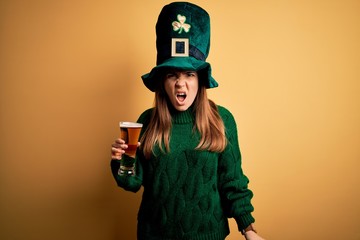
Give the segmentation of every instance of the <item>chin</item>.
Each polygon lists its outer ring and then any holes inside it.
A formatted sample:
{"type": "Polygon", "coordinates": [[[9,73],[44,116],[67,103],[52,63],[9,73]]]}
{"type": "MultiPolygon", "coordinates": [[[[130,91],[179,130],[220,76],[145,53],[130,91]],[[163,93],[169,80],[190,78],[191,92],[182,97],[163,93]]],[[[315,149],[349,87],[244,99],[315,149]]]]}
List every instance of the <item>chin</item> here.
{"type": "Polygon", "coordinates": [[[178,111],[185,111],[190,107],[188,106],[177,106],[174,108],[178,111]]]}

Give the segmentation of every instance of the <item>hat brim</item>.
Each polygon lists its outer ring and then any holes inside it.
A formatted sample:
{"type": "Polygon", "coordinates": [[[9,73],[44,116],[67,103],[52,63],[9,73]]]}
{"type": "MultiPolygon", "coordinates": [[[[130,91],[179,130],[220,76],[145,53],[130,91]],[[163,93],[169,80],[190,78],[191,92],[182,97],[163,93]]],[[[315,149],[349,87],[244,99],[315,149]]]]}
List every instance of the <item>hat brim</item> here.
{"type": "Polygon", "coordinates": [[[210,63],[198,60],[192,57],[174,57],[166,60],[162,63],[153,68],[150,72],[146,74],[141,77],[146,87],[153,92],[155,91],[158,85],[161,81],[162,73],[167,69],[171,68],[183,70],[198,71],[204,71],[206,75],[206,79],[205,82],[206,88],[214,88],[218,86],[218,84],[211,74],[211,67],[210,63]]]}

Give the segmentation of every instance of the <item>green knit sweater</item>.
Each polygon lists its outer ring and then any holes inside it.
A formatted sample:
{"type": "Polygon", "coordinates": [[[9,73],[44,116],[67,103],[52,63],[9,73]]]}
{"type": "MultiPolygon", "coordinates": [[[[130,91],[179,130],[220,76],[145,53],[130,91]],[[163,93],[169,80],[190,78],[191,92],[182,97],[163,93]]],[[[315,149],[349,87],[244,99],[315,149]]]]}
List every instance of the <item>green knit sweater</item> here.
{"type": "MultiPolygon", "coordinates": [[[[170,153],[162,153],[159,149],[155,149],[155,153],[150,160],[146,160],[139,150],[135,162],[136,176],[119,176],[118,172],[120,161],[112,159],[111,166],[113,175],[118,185],[126,190],[136,192],[143,186],[143,196],[138,215],[138,240],[171,240],[175,239],[190,240],[224,240],[229,233],[228,218],[234,217],[238,225],[239,231],[255,221],[251,214],[253,207],[250,201],[253,195],[247,187],[248,181],[241,168],[241,158],[235,121],[231,113],[226,109],[219,106],[219,112],[225,124],[228,145],[222,153],[194,150],[199,142],[199,134],[193,133],[194,119],[191,107],[188,111],[172,113],[172,127],[170,145],[170,153]]],[[[148,125],[152,109],[149,109],[142,114],[138,121],[144,124],[142,133],[148,125]]],[[[122,161],[135,161],[124,156],[122,161]]]]}

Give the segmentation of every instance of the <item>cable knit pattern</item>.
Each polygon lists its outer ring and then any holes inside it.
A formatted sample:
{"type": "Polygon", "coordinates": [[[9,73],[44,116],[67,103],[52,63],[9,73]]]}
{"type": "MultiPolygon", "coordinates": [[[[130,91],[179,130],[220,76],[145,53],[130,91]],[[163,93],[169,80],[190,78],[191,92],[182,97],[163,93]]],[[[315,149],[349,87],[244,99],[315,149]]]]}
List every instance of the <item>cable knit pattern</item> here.
{"type": "MultiPolygon", "coordinates": [[[[253,194],[247,187],[248,181],[241,168],[241,158],[237,136],[236,123],[231,113],[226,109],[219,106],[219,112],[225,124],[227,137],[229,141],[226,150],[221,153],[194,150],[200,139],[199,134],[193,130],[194,116],[190,109],[186,111],[172,114],[173,122],[170,145],[171,152],[165,154],[157,148],[154,155],[150,160],[146,160],[139,151],[135,161],[136,165],[136,176],[119,176],[117,173],[120,161],[112,160],[111,164],[112,172],[119,186],[127,190],[135,192],[144,187],[143,197],[138,215],[138,239],[149,240],[171,240],[175,239],[190,240],[224,240],[229,233],[229,228],[227,218],[234,217],[238,224],[239,229],[243,229],[255,220],[251,214],[253,207],[250,202],[253,194]]],[[[143,132],[147,127],[152,109],[149,109],[142,114],[138,121],[144,124],[143,132]]],[[[124,161],[130,162],[135,160],[127,159],[125,155],[124,161]]]]}

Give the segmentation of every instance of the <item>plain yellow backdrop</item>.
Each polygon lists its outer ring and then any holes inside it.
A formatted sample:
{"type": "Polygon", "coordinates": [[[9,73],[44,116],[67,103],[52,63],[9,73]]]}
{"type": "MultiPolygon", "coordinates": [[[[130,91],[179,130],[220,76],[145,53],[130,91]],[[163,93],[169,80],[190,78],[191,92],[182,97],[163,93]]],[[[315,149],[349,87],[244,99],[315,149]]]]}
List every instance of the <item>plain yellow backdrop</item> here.
{"type": "MultiPolygon", "coordinates": [[[[0,5],[0,170],[0,238],[8,240],[79,239],[98,240],[135,239],[137,209],[141,199],[141,193],[128,193],[117,187],[109,171],[110,145],[119,134],[118,120],[136,120],[139,114],[153,105],[153,95],[142,83],[140,76],[148,72],[155,64],[155,23],[162,6],[170,1],[61,0],[57,1],[33,0],[1,0],[0,5]]],[[[250,180],[250,187],[255,193],[254,200],[256,224],[261,235],[269,240],[338,239],[360,240],[360,162],[360,2],[356,0],[228,0],[218,1],[193,0],[210,13],[212,24],[211,50],[208,60],[212,65],[214,78],[221,84],[218,88],[209,90],[210,98],[232,111],[238,124],[239,137],[243,158],[243,168],[250,180]]],[[[229,220],[232,232],[228,240],[242,239],[233,220],[229,220]]]]}

